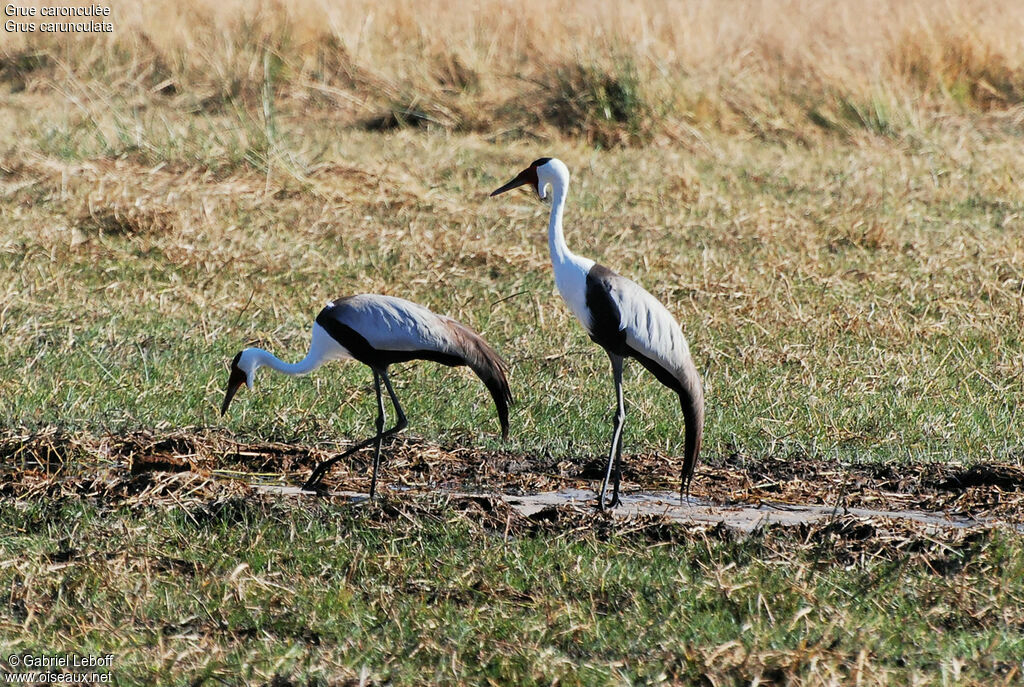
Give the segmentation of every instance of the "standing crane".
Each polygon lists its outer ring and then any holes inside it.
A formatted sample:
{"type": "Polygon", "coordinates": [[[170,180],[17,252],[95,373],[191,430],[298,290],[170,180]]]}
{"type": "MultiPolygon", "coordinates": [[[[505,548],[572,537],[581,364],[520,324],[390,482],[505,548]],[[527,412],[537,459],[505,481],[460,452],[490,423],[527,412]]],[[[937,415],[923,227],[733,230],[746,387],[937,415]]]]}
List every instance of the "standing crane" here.
{"type": "Polygon", "coordinates": [[[599,497],[599,510],[606,508],[605,495],[610,479],[614,478],[613,495],[607,507],[618,506],[621,474],[622,432],[625,418],[622,378],[624,359],[632,356],[664,385],[678,394],[685,422],[685,453],[681,479],[680,496],[688,495],[702,440],[704,417],[703,383],[690,355],[688,344],[677,321],[657,299],[639,285],[590,259],[576,255],[567,248],[563,232],[563,215],[570,178],[567,166],[556,158],[539,158],[507,183],[491,193],[492,197],[521,186],[530,185],[541,199],[546,199],[550,186],[552,198],[548,232],[550,254],[557,288],[561,296],[593,341],[605,349],[611,361],[617,404],[607,466],[599,497]]]}
{"type": "Polygon", "coordinates": [[[302,488],[314,490],[330,466],[373,443],[374,447],[373,471],[369,495],[371,499],[375,496],[382,440],[405,429],[407,421],[388,374],[389,365],[418,359],[434,361],[449,366],[469,366],[483,382],[495,402],[504,440],[508,438],[508,409],[512,399],[506,376],[507,366],[481,336],[465,325],[449,317],[436,314],[422,306],[403,299],[383,295],[363,294],[334,300],[318,314],[312,329],[311,345],[304,359],[296,363],[286,363],[267,351],[257,348],[245,348],[234,357],[221,412],[225,414],[237,390],[244,384],[253,389],[256,369],[265,366],[287,375],[304,375],[332,360],[354,359],[370,367],[374,375],[377,404],[376,435],[358,444],[339,456],[320,462],[302,488]],[[385,414],[381,386],[382,380],[398,417],[395,425],[384,432],[385,414]]]}

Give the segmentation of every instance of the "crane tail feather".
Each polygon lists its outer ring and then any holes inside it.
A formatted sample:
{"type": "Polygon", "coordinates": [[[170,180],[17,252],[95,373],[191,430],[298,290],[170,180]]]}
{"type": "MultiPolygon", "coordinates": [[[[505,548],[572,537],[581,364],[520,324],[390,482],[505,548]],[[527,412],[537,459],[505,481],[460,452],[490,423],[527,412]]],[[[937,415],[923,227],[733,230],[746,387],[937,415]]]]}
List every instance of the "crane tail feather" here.
{"type": "Polygon", "coordinates": [[[654,360],[635,350],[629,350],[629,354],[636,359],[646,368],[663,384],[678,393],[685,423],[684,450],[684,461],[682,469],[680,495],[687,497],[701,448],[704,424],[704,398],[702,381],[693,360],[688,354],[681,356],[670,366],[654,360]]]}
{"type": "Polygon", "coordinates": [[[506,375],[508,367],[505,362],[480,335],[465,325],[450,318],[444,319],[452,335],[451,339],[457,353],[482,381],[492,396],[500,422],[503,440],[507,440],[509,433],[509,407],[514,403],[506,375]]]}
{"type": "Polygon", "coordinates": [[[495,404],[501,426],[502,436],[502,440],[508,440],[509,434],[509,422],[508,418],[509,410],[509,406],[512,401],[507,382],[503,374],[499,377],[493,377],[490,379],[484,379],[485,384],[491,394],[495,404]]]}
{"type": "Polygon", "coordinates": [[[700,377],[692,360],[688,360],[680,380],[680,387],[678,393],[685,423],[684,454],[684,461],[681,473],[680,497],[688,497],[703,438],[704,418],[704,400],[702,383],[700,377]]]}

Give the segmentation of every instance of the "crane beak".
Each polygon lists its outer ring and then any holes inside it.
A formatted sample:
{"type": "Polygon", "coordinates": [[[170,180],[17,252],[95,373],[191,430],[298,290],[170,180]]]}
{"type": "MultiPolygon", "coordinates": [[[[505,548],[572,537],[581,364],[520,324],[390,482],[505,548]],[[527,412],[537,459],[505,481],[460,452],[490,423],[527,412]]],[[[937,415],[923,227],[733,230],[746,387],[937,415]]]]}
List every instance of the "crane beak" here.
{"type": "Polygon", "coordinates": [[[528,184],[532,184],[537,189],[538,179],[535,167],[529,167],[521,172],[513,179],[490,194],[490,197],[493,197],[518,187],[528,184]]]}
{"type": "Polygon", "coordinates": [[[229,406],[236,392],[242,385],[247,383],[247,377],[245,372],[233,364],[227,386],[224,400],[222,404],[221,412],[222,416],[226,413],[229,406]]]}

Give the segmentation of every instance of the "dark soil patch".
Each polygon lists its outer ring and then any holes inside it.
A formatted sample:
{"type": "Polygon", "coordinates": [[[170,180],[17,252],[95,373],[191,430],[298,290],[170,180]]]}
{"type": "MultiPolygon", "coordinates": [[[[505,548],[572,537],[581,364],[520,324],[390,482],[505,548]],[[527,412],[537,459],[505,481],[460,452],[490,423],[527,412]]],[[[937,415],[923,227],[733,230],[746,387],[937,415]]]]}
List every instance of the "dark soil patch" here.
{"type": "Polygon", "coordinates": [[[956,492],[962,492],[973,487],[993,487],[1003,491],[1019,492],[1024,488],[1024,469],[1016,466],[994,464],[992,465],[976,465],[965,471],[961,470],[947,474],[940,482],[934,483],[934,489],[956,492]]]}
{"type": "MultiPolygon", "coordinates": [[[[95,437],[51,431],[0,435],[0,495],[23,500],[83,498],[109,505],[181,507],[198,524],[243,522],[247,503],[255,498],[274,500],[274,495],[256,494],[251,484],[263,480],[301,484],[314,466],[342,449],[277,443],[241,443],[226,433],[214,431],[182,432],[159,435],[146,432],[95,437]]],[[[917,510],[951,516],[967,516],[1016,523],[1024,522],[1024,469],[1014,465],[991,463],[967,467],[935,464],[844,465],[802,460],[737,461],[729,457],[715,465],[699,465],[692,494],[707,503],[730,504],[817,505],[835,509],[836,517],[793,534],[801,543],[826,549],[839,541],[849,557],[875,556],[892,546],[878,544],[913,525],[886,520],[847,517],[848,509],[863,508],[878,512],[917,510]]],[[[494,494],[521,495],[576,489],[592,493],[603,474],[601,456],[556,461],[548,457],[440,446],[403,437],[385,446],[381,476],[384,498],[371,506],[384,519],[460,516],[503,537],[580,531],[601,536],[639,536],[657,544],[691,538],[687,528],[647,515],[617,519],[581,505],[551,506],[524,516],[494,494]]],[[[629,455],[623,493],[678,490],[679,458],[656,454],[629,455]]],[[[328,490],[365,494],[369,488],[370,467],[367,453],[337,466],[327,475],[328,490]]],[[[299,496],[294,502],[310,507],[338,497],[299,496]]],[[[957,565],[936,559],[937,572],[957,565]]],[[[691,528],[713,537],[714,526],[691,528]]]]}

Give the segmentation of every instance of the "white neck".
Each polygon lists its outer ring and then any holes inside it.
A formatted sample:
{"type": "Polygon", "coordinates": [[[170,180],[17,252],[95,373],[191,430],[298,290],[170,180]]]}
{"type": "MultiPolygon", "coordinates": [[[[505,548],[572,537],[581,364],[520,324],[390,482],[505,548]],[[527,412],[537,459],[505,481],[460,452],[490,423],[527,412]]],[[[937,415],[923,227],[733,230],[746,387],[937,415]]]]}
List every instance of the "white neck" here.
{"type": "Polygon", "coordinates": [[[247,374],[247,382],[252,389],[256,370],[260,367],[265,366],[287,375],[294,376],[308,374],[328,361],[352,358],[351,354],[323,329],[318,323],[313,323],[310,346],[305,358],[296,363],[286,363],[267,351],[259,348],[249,348],[244,350],[238,364],[247,374]]]}
{"type": "Polygon", "coordinates": [[[575,316],[588,330],[592,319],[586,303],[587,275],[594,264],[593,260],[575,255],[567,247],[564,236],[562,219],[569,185],[569,172],[560,161],[553,160],[549,164],[552,169],[545,171],[546,183],[550,184],[552,199],[552,205],[549,224],[549,246],[556,286],[561,296],[575,316]]]}
{"type": "Polygon", "coordinates": [[[261,366],[266,366],[284,374],[292,376],[303,375],[313,371],[322,365],[325,361],[322,351],[313,346],[303,360],[296,363],[287,363],[281,360],[271,353],[262,349],[256,348],[250,349],[255,359],[254,369],[261,366]]]}
{"type": "Polygon", "coordinates": [[[549,222],[549,248],[553,266],[563,264],[570,260],[573,256],[565,241],[563,230],[563,215],[568,189],[568,179],[555,178],[551,183],[552,193],[552,207],[549,222]]]}

